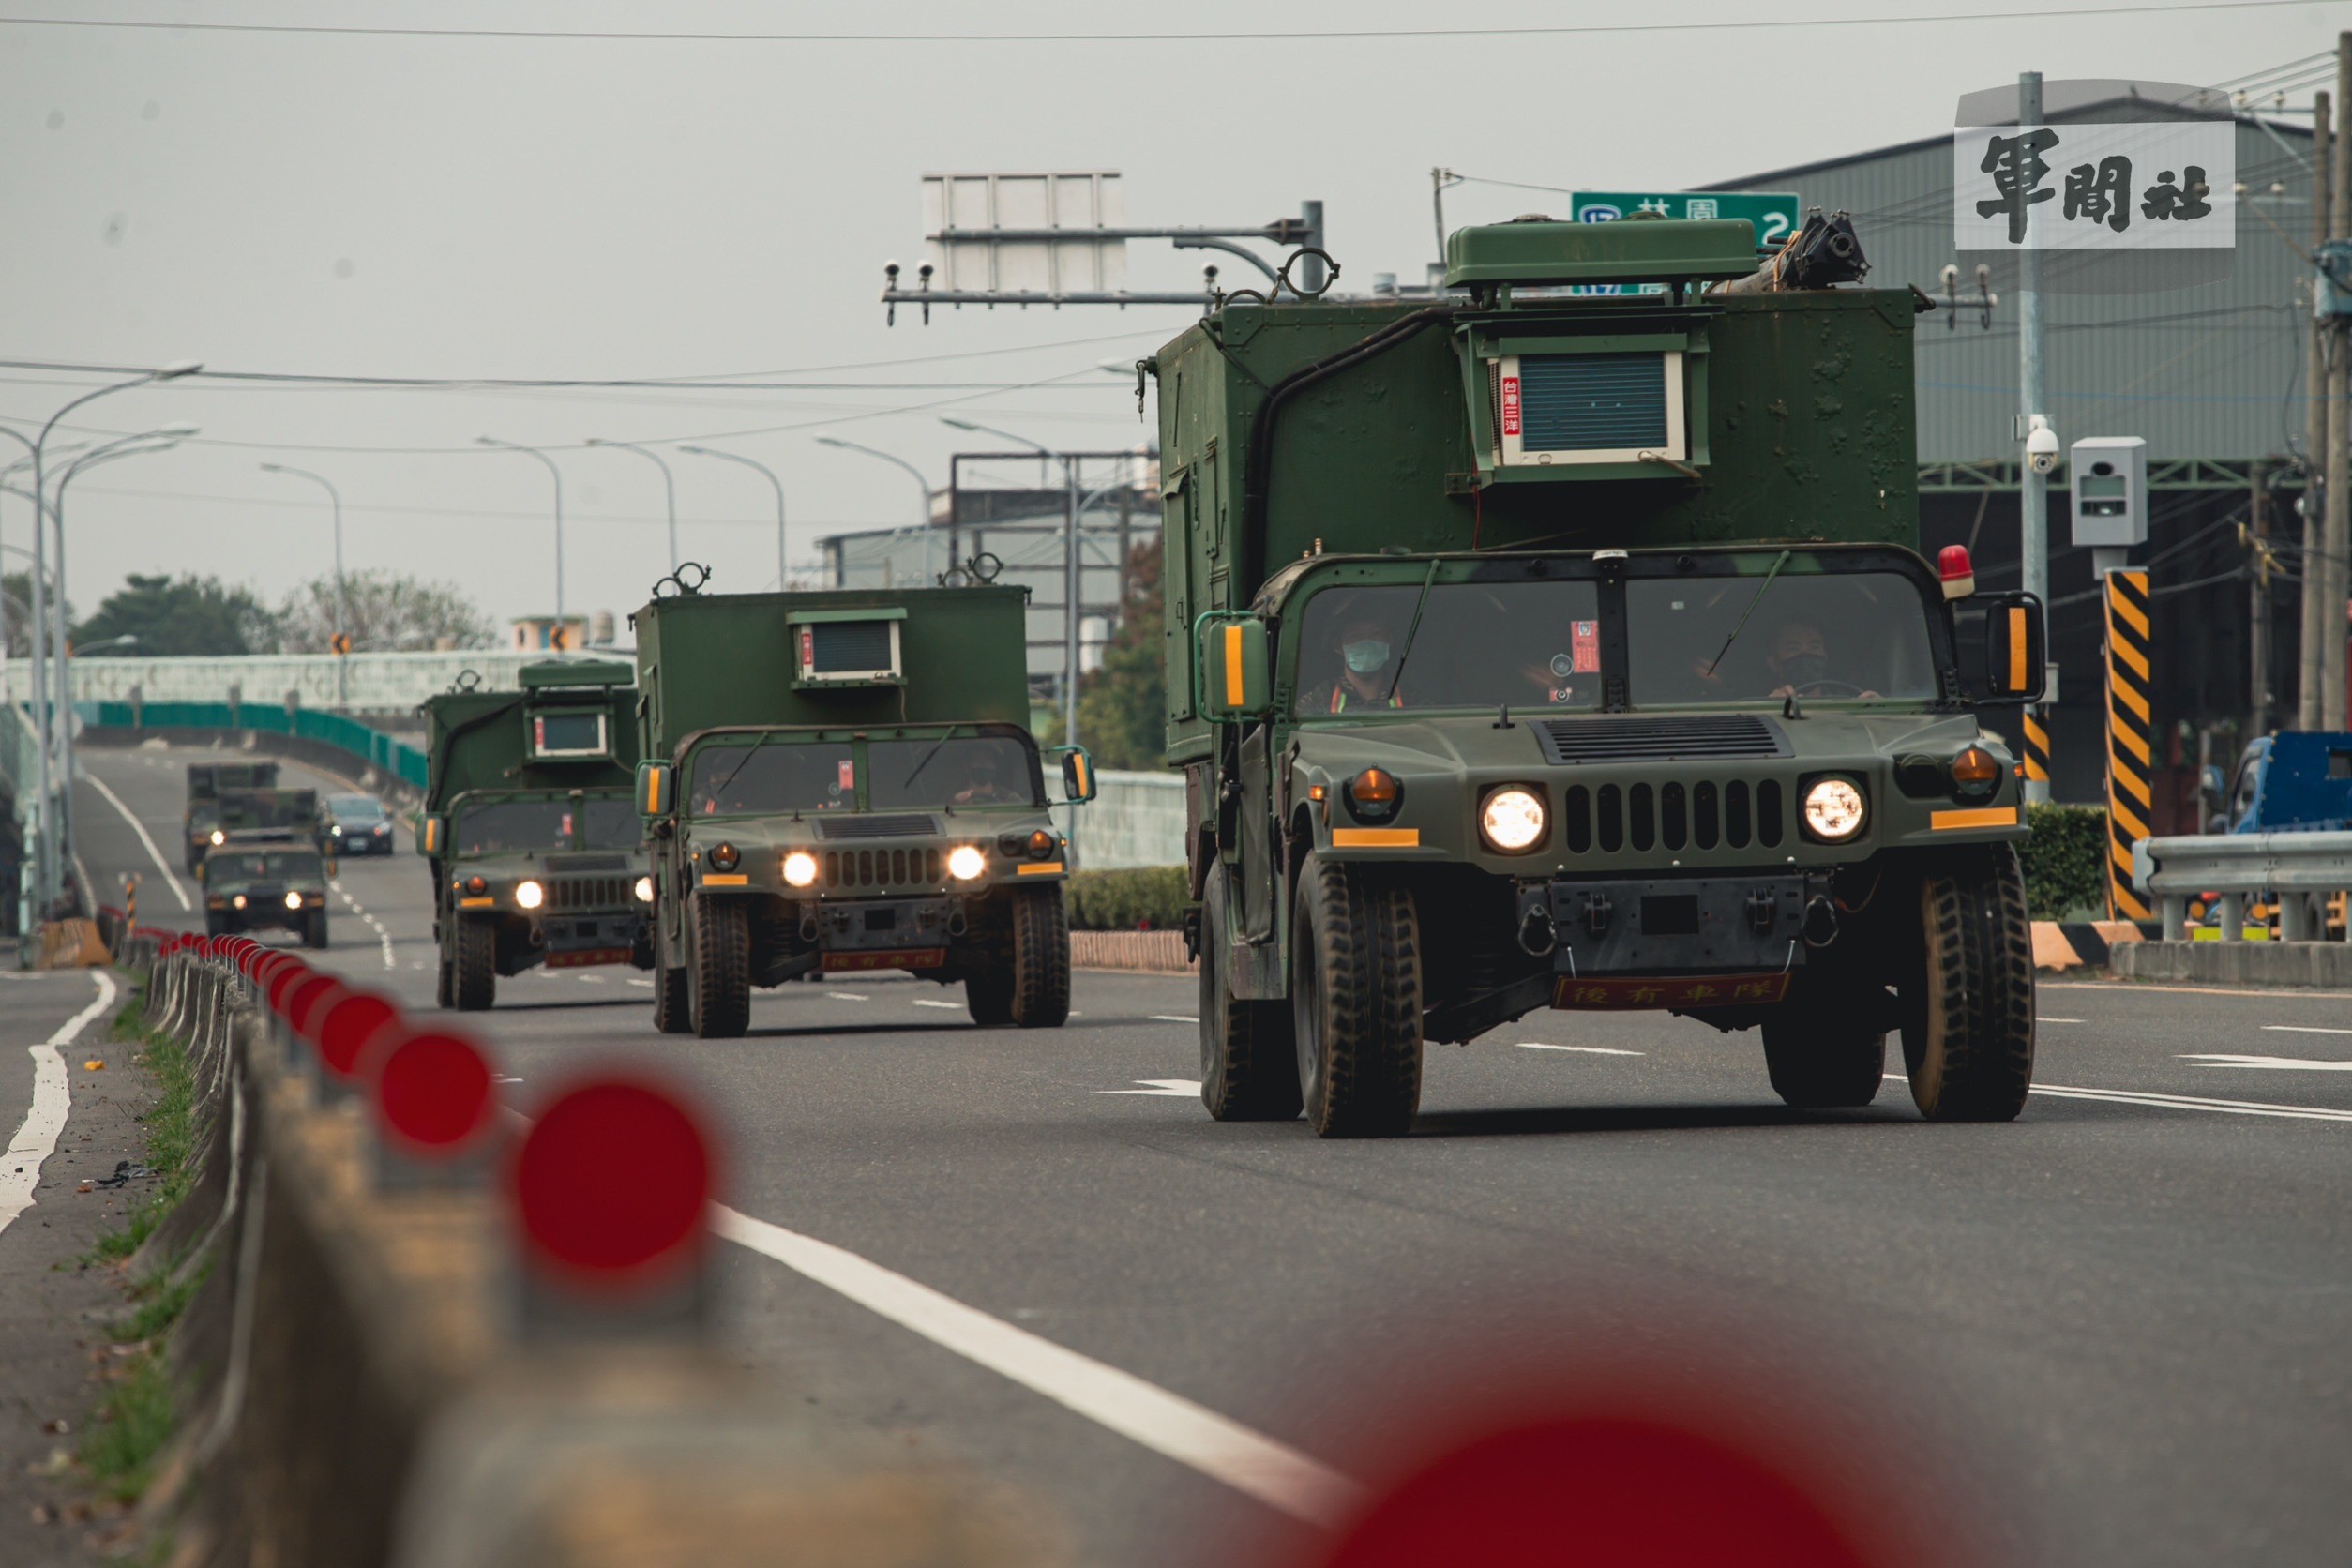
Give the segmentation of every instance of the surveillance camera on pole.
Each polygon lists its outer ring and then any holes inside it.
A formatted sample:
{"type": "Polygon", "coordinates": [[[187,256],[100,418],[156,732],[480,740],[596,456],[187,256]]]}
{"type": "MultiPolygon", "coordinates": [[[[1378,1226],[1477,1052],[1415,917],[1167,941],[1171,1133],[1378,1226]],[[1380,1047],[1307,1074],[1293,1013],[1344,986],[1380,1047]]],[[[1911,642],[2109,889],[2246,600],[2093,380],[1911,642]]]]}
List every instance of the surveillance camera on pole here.
{"type": "Polygon", "coordinates": [[[2045,475],[2054,472],[2058,466],[2060,450],[2058,435],[2044,415],[2037,414],[2029,416],[2029,427],[2025,445],[2026,460],[2034,473],[2045,475]]]}

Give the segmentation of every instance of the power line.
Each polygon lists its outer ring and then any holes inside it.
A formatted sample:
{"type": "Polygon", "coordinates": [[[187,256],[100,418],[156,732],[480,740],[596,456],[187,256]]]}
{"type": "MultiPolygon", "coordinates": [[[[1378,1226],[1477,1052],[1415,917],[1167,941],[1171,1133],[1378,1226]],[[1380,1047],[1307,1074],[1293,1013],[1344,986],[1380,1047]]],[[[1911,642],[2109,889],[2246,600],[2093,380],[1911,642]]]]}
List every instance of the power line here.
{"type": "Polygon", "coordinates": [[[1990,11],[1960,11],[1922,15],[1775,19],[1725,22],[1635,23],[1477,27],[1350,29],[1200,30],[1175,32],[1100,32],[890,33],[533,29],[148,21],[84,18],[0,17],[0,25],[56,29],[237,35],[654,42],[793,43],[1163,43],[1429,39],[1714,33],[2020,21],[2278,8],[2308,4],[2308,0],[2185,0],[2181,3],[1990,11]]]}

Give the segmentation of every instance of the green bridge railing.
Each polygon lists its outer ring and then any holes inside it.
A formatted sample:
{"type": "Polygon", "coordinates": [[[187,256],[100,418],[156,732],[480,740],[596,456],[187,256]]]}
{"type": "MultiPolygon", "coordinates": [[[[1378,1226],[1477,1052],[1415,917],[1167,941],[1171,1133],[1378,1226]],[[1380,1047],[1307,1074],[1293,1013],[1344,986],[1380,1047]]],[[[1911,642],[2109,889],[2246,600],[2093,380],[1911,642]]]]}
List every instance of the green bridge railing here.
{"type": "Polygon", "coordinates": [[[127,729],[188,728],[238,729],[294,736],[339,747],[423,791],[430,781],[426,755],[383,732],[344,716],[325,711],[264,704],[179,701],[151,701],[137,705],[117,701],[86,701],[76,704],[84,725],[127,729]]]}

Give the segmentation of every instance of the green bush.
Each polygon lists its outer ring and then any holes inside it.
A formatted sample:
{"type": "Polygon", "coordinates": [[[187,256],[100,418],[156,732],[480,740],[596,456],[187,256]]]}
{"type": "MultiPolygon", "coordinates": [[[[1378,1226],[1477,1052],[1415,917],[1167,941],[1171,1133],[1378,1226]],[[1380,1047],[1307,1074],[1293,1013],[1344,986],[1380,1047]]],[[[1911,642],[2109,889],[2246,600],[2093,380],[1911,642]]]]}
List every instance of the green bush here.
{"type": "Polygon", "coordinates": [[[1091,930],[1181,929],[1188,895],[1188,873],[1184,866],[1072,873],[1067,884],[1067,902],[1072,928],[1091,930]]]}
{"type": "Polygon", "coordinates": [[[2026,808],[2029,837],[2020,847],[2030,912],[2035,919],[2103,918],[2105,908],[2105,870],[2108,838],[2107,817],[2103,807],[2035,806],[2026,808]]]}

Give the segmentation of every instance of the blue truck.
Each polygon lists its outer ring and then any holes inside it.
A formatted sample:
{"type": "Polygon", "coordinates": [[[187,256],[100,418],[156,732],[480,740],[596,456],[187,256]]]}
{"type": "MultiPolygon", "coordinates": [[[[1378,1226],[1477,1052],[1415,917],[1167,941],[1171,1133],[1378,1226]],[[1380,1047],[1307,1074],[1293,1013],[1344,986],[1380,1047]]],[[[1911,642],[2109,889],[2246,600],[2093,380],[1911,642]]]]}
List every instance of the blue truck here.
{"type": "Polygon", "coordinates": [[[2247,746],[2225,790],[2220,787],[2217,767],[2207,781],[2209,796],[2222,801],[2228,833],[2352,831],[2352,732],[2284,731],[2256,739],[2247,746]]]}

